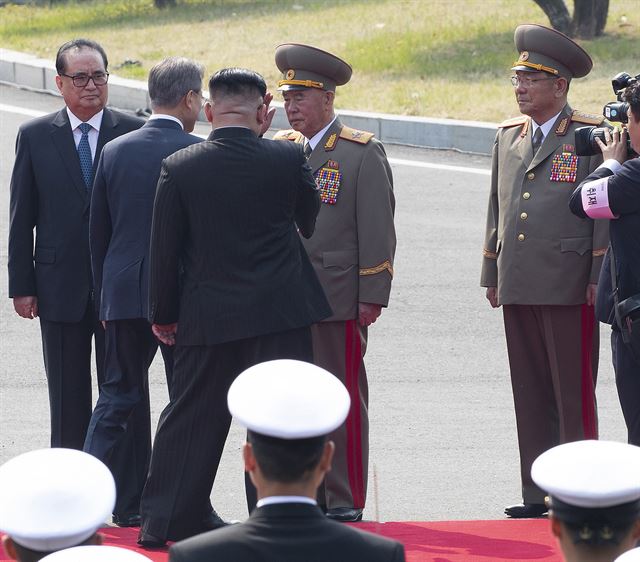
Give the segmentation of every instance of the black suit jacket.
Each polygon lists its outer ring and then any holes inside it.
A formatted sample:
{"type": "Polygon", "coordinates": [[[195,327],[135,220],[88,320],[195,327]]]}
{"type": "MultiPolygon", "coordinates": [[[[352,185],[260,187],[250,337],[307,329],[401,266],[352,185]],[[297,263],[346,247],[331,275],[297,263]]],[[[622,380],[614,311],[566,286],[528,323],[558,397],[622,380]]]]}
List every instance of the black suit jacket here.
{"type": "MultiPolygon", "coordinates": [[[[8,264],[9,278],[9,296],[38,296],[39,316],[46,320],[64,322],[78,322],[84,314],[92,289],[89,249],[89,208],[90,198],[82,177],[78,155],[68,117],[67,110],[63,110],[27,122],[19,130],[16,143],[16,156],[11,180],[9,248],[8,264]]],[[[94,169],[105,143],[142,125],[145,121],[105,108],[99,134],[94,169]]]]}
{"type": "Polygon", "coordinates": [[[106,145],[100,157],[93,188],[90,217],[90,243],[95,297],[100,320],[106,320],[144,318],[148,317],[149,247],[153,206],[162,160],[178,150],[201,141],[198,137],[184,132],[179,124],[171,120],[162,118],[148,121],[142,128],[122,136],[106,145]]]}
{"type": "Polygon", "coordinates": [[[205,533],[175,544],[170,548],[169,555],[170,562],[376,562],[400,562],[405,560],[404,549],[400,543],[329,520],[317,507],[301,503],[272,504],[255,509],[246,522],[205,533]]]}
{"type": "MultiPolygon", "coordinates": [[[[615,175],[606,167],[598,168],[585,179],[576,189],[570,199],[570,208],[573,213],[584,218],[586,215],[582,207],[581,190],[587,182],[611,176],[608,181],[608,196],[610,208],[614,215],[619,215],[618,219],[611,219],[609,223],[610,244],[615,254],[619,300],[621,301],[640,292],[640,157],[626,162],[615,175]]],[[[600,274],[596,306],[596,313],[599,320],[606,323],[613,324],[615,320],[613,308],[613,296],[610,271],[611,265],[608,252],[600,274]]]]}
{"type": "Polygon", "coordinates": [[[296,222],[303,236],[311,236],[319,206],[319,197],[313,176],[300,147],[293,144],[261,139],[248,129],[234,127],[215,130],[206,141],[179,151],[164,161],[156,195],[151,238],[150,321],[162,325],[178,322],[177,344],[186,345],[211,345],[304,327],[328,317],[331,311],[296,230],[296,222]],[[181,264],[183,269],[182,291],[178,290],[178,272],[181,264]]]}

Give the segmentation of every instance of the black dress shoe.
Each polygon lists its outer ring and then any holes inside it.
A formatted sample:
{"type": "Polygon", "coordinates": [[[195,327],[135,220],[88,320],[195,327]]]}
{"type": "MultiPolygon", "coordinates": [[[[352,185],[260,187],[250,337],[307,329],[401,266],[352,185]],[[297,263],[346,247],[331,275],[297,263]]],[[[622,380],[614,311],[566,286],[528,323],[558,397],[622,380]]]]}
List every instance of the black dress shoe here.
{"type": "Polygon", "coordinates": [[[212,510],[202,521],[203,530],[208,531],[217,529],[226,526],[233,524],[224,520],[219,516],[215,510],[212,510]]]}
{"type": "Polygon", "coordinates": [[[337,508],[332,508],[327,510],[326,515],[329,519],[340,522],[356,522],[362,520],[362,509],[345,507],[341,507],[337,508]]]}
{"type": "Polygon", "coordinates": [[[505,507],[505,514],[511,518],[537,518],[546,514],[548,510],[545,504],[529,503],[522,504],[505,507]]]}
{"type": "Polygon", "coordinates": [[[141,524],[141,516],[138,514],[121,515],[113,513],[112,518],[112,522],[119,527],[139,527],[141,524]]]}
{"type": "Polygon", "coordinates": [[[166,546],[166,540],[155,536],[142,530],[139,531],[137,542],[138,544],[146,548],[162,548],[166,546]]]}

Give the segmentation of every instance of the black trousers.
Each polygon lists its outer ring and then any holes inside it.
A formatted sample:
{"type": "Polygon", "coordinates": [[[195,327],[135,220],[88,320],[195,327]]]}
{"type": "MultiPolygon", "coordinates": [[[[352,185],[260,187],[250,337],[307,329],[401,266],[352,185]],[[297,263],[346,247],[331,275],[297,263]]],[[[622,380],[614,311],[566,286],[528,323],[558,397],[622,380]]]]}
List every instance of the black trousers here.
{"type": "Polygon", "coordinates": [[[628,432],[628,443],[635,445],[640,445],[640,364],[635,358],[630,348],[623,341],[621,333],[617,330],[612,330],[611,338],[612,358],[615,374],[618,395],[628,432]]]}
{"type": "Polygon", "coordinates": [[[92,410],[92,389],[91,366],[92,340],[95,336],[96,355],[95,360],[99,384],[104,379],[104,367],[105,347],[104,331],[95,314],[90,300],[83,317],[78,323],[57,322],[40,319],[44,361],[48,385],[51,423],[51,446],[82,450],[92,410]]]}
{"type": "MultiPolygon", "coordinates": [[[[99,397],[91,418],[83,449],[101,460],[115,472],[115,463],[122,457],[126,458],[128,468],[118,483],[115,513],[121,516],[139,513],[139,502],[148,471],[151,452],[151,436],[148,382],[148,371],[158,349],[158,342],[152,333],[150,325],[146,319],[125,319],[106,322],[105,374],[100,386],[99,397]],[[114,451],[120,452],[114,458],[114,451]]],[[[173,365],[173,351],[163,344],[160,349],[164,359],[166,376],[170,381],[173,365]]]]}
{"type": "Polygon", "coordinates": [[[180,540],[204,531],[202,522],[210,511],[209,498],[232,419],[227,406],[227,392],[235,377],[249,367],[261,362],[277,359],[295,359],[312,362],[311,330],[307,327],[210,346],[177,346],[174,355],[174,370],[169,403],[161,414],[154,443],[149,474],[141,499],[142,530],[159,538],[170,540],[180,540]]]}

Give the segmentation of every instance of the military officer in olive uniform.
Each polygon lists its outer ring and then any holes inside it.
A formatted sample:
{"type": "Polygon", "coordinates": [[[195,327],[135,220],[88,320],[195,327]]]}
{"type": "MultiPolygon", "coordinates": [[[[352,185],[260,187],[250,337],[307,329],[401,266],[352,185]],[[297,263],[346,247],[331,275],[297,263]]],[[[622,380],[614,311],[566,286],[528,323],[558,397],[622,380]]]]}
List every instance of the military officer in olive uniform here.
{"type": "Polygon", "coordinates": [[[391,170],[382,144],[369,133],[348,128],[335,115],[333,106],[336,86],[347,83],[353,71],[348,64],[332,54],[307,45],[283,44],[276,49],[276,64],[283,75],[277,86],[283,93],[285,110],[293,130],[279,132],[274,138],[302,143],[320,190],[322,203],[314,235],[303,242],[333,310],[333,317],[312,326],[314,362],[335,375],[346,385],[351,397],[351,409],[345,423],[330,437],[337,446],[332,469],[319,492],[318,503],[325,508],[328,517],[340,521],[356,521],[361,519],[366,497],[368,462],[368,393],[364,357],[367,341],[367,327],[379,317],[383,307],[387,307],[393,274],[393,264],[396,240],[393,218],[395,205],[391,170]]]}
{"type": "Polygon", "coordinates": [[[515,32],[515,42],[520,58],[514,63],[512,81],[522,116],[500,124],[493,149],[492,175],[481,280],[490,304],[503,310],[519,441],[523,504],[505,508],[509,517],[535,517],[545,513],[544,492],[530,479],[531,464],[542,452],[560,443],[597,437],[595,390],[598,361],[598,328],[593,311],[598,275],[607,244],[607,224],[574,218],[569,210],[568,201],[574,189],[599,163],[599,159],[576,155],[574,133],[577,127],[600,124],[604,118],[575,111],[566,103],[570,79],[586,76],[593,63],[585,51],[563,34],[539,25],[520,25],[515,32]]]}

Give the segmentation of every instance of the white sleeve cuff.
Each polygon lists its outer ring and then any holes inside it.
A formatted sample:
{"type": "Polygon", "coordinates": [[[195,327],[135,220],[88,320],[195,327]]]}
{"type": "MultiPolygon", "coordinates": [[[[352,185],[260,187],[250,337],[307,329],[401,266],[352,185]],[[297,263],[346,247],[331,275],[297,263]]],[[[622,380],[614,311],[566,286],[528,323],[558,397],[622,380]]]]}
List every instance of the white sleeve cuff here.
{"type": "Polygon", "coordinates": [[[607,168],[614,174],[615,174],[622,168],[622,164],[620,164],[617,160],[613,159],[606,159],[599,167],[598,165],[598,169],[603,167],[607,168]]]}

